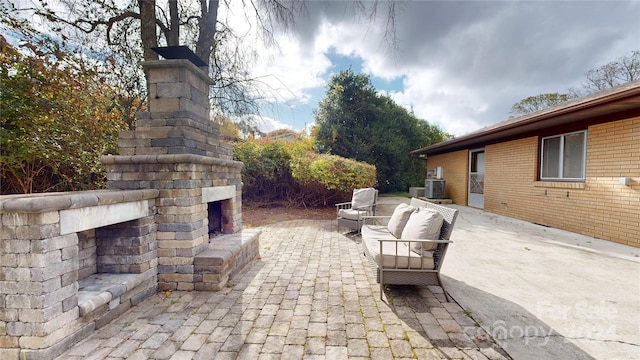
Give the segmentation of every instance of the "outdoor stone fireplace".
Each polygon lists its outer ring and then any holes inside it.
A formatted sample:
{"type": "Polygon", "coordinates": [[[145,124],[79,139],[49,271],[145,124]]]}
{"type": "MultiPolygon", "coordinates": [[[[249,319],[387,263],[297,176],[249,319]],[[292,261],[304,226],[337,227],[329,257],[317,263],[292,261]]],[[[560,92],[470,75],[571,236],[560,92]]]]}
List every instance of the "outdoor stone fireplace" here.
{"type": "Polygon", "coordinates": [[[238,233],[241,229],[241,162],[233,161],[233,150],[231,146],[220,141],[219,126],[210,121],[208,91],[213,82],[206,73],[188,60],[178,59],[142,62],[142,66],[147,74],[149,91],[149,111],[137,114],[136,129],[121,133],[119,142],[120,155],[103,157],[108,173],[108,188],[113,189],[157,189],[161,192],[157,203],[158,275],[160,290],[194,290],[194,284],[203,281],[194,268],[194,257],[209,248],[209,239],[215,235],[238,233]]]}
{"type": "Polygon", "coordinates": [[[159,290],[220,290],[239,272],[259,256],[259,230],[242,230],[241,162],[234,161],[232,147],[220,141],[218,126],[209,120],[208,88],[213,82],[202,70],[188,60],[163,60],[142,63],[149,81],[149,111],[137,114],[136,130],[121,132],[119,140],[120,154],[102,157],[106,169],[109,190],[0,196],[0,284],[0,360],[51,359],[159,290]]]}

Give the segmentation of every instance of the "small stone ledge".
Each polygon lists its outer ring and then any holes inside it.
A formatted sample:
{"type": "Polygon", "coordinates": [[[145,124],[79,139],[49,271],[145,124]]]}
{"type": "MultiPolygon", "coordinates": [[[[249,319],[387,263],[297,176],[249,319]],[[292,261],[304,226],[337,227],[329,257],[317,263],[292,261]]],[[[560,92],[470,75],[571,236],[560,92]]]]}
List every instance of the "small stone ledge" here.
{"type": "Polygon", "coordinates": [[[215,165],[237,168],[241,168],[244,164],[242,162],[233,160],[228,160],[201,155],[191,154],[162,154],[158,155],[109,155],[101,157],[101,162],[106,165],[121,164],[164,164],[185,163],[192,164],[215,165]]]}
{"type": "Polygon", "coordinates": [[[262,231],[255,229],[248,229],[232,234],[228,234],[219,236],[210,240],[208,248],[194,257],[194,272],[196,280],[194,286],[195,290],[208,291],[216,291],[220,290],[226,286],[227,282],[248,265],[259,257],[259,236],[262,231]]]}
{"type": "Polygon", "coordinates": [[[151,199],[158,197],[160,191],[156,189],[144,189],[140,190],[100,190],[81,192],[65,192],[41,194],[28,194],[0,196],[0,211],[4,212],[27,213],[38,213],[96,206],[151,199]]]}
{"type": "Polygon", "coordinates": [[[120,303],[118,299],[127,293],[132,291],[146,280],[153,276],[155,268],[141,274],[114,274],[100,273],[91,275],[83,279],[79,280],[78,303],[80,311],[80,316],[85,316],[91,313],[105,305],[110,303],[115,300],[116,305],[120,303]]]}
{"type": "Polygon", "coordinates": [[[176,68],[183,67],[188,68],[198,76],[208,85],[213,85],[215,84],[214,80],[209,77],[206,72],[199,68],[190,61],[186,59],[164,59],[162,60],[152,60],[144,61],[140,63],[143,67],[148,68],[176,68]]]}
{"type": "Polygon", "coordinates": [[[95,323],[91,322],[83,325],[72,333],[50,347],[43,349],[20,349],[20,355],[14,359],[46,360],[53,359],[69,348],[83,340],[92,334],[95,329],[95,323]]]}

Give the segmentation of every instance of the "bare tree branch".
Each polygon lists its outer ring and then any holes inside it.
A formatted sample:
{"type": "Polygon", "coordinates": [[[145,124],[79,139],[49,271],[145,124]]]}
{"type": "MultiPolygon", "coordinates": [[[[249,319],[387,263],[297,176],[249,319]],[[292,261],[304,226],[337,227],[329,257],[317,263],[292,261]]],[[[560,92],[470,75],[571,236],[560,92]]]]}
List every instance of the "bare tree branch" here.
{"type": "MultiPolygon", "coordinates": [[[[130,77],[142,80],[142,72],[136,64],[141,60],[156,60],[159,56],[150,49],[164,44],[171,46],[183,44],[194,47],[195,53],[208,64],[207,71],[217,84],[211,87],[211,97],[217,106],[234,115],[258,113],[260,96],[258,86],[263,86],[259,80],[248,76],[255,50],[246,45],[243,38],[247,34],[236,34],[224,23],[225,19],[218,19],[219,5],[231,7],[237,0],[123,0],[98,0],[90,1],[68,0],[31,0],[39,5],[27,10],[46,20],[52,30],[70,38],[93,52],[106,52],[130,70],[130,77]]],[[[292,31],[296,24],[296,18],[307,10],[307,1],[285,0],[242,0],[247,21],[253,24],[257,21],[258,33],[266,44],[276,47],[275,33],[292,31]]],[[[395,1],[385,1],[389,13],[385,27],[385,36],[395,45],[396,8],[395,1]]],[[[378,6],[384,1],[378,0],[371,2],[360,0],[353,2],[355,10],[373,20],[378,13],[378,6]]],[[[144,90],[144,81],[132,82],[139,86],[144,90]]]]}
{"type": "Polygon", "coordinates": [[[585,74],[587,79],[583,86],[587,92],[593,92],[600,91],[620,85],[629,82],[640,79],[640,50],[635,50],[629,54],[611,62],[589,71],[585,74]]]}

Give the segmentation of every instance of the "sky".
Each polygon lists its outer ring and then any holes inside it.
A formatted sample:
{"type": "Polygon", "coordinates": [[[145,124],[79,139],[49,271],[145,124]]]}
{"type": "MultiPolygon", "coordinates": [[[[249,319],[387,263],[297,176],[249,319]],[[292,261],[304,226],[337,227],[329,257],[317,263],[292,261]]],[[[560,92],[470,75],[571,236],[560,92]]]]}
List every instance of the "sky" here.
{"type": "MultiPolygon", "coordinates": [[[[308,1],[305,11],[297,15],[293,29],[275,32],[278,47],[257,43],[259,56],[251,68],[251,75],[259,78],[265,84],[269,102],[262,107],[259,127],[264,131],[287,128],[299,131],[314,123],[313,111],[324,96],[326,86],[332,75],[351,67],[354,72],[367,74],[378,91],[393,98],[396,103],[414,112],[415,116],[458,136],[508,119],[511,106],[526,97],[546,93],[565,93],[570,88],[581,88],[586,72],[640,49],[640,1],[416,1],[396,2],[395,42],[384,36],[387,11],[385,2],[381,2],[374,20],[355,12],[352,1],[308,1]]],[[[225,15],[239,28],[248,26],[246,17],[233,10],[225,15]]]]}

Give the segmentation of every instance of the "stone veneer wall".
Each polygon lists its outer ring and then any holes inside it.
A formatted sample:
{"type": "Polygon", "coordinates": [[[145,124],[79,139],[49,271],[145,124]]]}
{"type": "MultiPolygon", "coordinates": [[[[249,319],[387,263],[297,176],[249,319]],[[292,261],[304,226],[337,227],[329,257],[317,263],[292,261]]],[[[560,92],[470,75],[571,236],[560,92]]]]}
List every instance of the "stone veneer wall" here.
{"type": "Polygon", "coordinates": [[[154,223],[157,190],[140,190],[136,191],[101,191],[0,196],[0,213],[2,228],[0,235],[0,360],[34,359],[50,359],[142,300],[155,292],[157,287],[156,231],[154,223]],[[81,313],[79,301],[80,273],[84,276],[101,267],[106,270],[131,272],[136,278],[136,285],[120,296],[97,307],[86,317],[81,313]],[[119,233],[108,231],[105,252],[111,253],[109,246],[113,245],[116,253],[125,246],[127,255],[110,258],[106,265],[95,252],[100,246],[105,226],[126,221],[130,225],[128,231],[119,233]],[[80,250],[79,237],[84,238],[86,244],[80,250]],[[95,240],[87,240],[97,233],[95,240]],[[134,243],[133,238],[143,240],[134,243]]]}
{"type": "Polygon", "coordinates": [[[95,234],[95,229],[90,229],[88,230],[77,233],[78,239],[78,261],[79,263],[78,278],[83,279],[97,272],[97,260],[96,256],[97,248],[95,234]]]}

